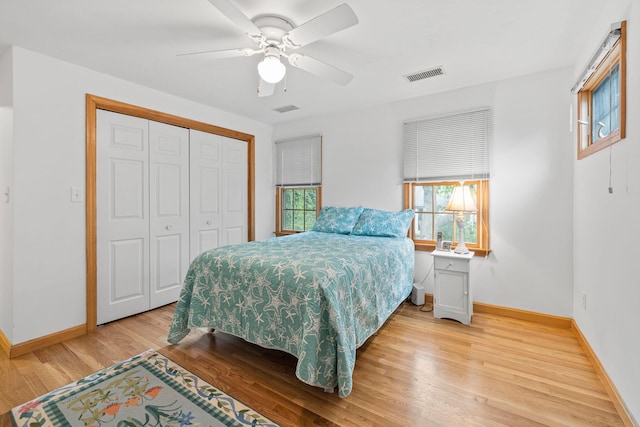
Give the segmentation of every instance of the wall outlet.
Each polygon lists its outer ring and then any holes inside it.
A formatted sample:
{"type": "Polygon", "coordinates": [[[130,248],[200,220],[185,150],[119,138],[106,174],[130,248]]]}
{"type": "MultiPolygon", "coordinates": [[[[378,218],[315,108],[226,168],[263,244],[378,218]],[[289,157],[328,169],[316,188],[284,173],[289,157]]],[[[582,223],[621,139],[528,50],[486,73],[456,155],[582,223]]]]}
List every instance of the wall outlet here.
{"type": "Polygon", "coordinates": [[[582,292],[582,306],[583,310],[586,310],[587,308],[587,294],[586,292],[582,292]]]}

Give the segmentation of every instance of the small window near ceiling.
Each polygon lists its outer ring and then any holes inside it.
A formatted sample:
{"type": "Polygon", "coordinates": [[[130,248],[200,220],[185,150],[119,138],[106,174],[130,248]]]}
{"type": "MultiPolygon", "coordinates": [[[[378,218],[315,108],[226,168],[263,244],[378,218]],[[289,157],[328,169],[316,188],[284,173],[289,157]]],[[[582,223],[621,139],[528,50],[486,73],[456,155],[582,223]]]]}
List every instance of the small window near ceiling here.
{"type": "Polygon", "coordinates": [[[626,20],[612,25],[610,30],[598,46],[572,90],[577,95],[578,127],[578,158],[581,159],[613,144],[625,138],[626,106],[626,20]]]}
{"type": "Polygon", "coordinates": [[[321,162],[322,140],[321,136],[307,136],[285,140],[276,141],[276,235],[279,236],[312,230],[321,207],[321,162]]]}

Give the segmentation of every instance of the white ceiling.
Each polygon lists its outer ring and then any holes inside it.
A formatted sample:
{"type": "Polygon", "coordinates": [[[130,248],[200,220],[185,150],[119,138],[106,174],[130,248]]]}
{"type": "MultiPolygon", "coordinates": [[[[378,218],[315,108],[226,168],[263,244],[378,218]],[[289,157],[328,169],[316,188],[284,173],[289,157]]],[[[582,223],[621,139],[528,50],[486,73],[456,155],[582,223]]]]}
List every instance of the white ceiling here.
{"type": "MultiPolygon", "coordinates": [[[[574,65],[585,38],[594,31],[605,33],[606,28],[594,30],[589,23],[606,6],[599,0],[346,0],[358,17],[359,24],[301,48],[301,52],[353,74],[354,78],[347,86],[341,86],[287,65],[287,92],[283,91],[284,83],[279,83],[272,97],[258,98],[256,92],[258,81],[256,66],[260,56],[212,60],[205,55],[180,57],[175,54],[199,51],[252,47],[251,41],[223,15],[206,0],[0,0],[0,53],[10,45],[15,45],[146,86],[267,123],[277,123],[310,116],[375,106],[399,100],[540,71],[574,65]],[[441,65],[445,75],[411,83],[401,76],[441,65]],[[301,109],[279,114],[272,109],[292,104],[301,109]]],[[[276,14],[288,18],[296,27],[345,1],[338,0],[316,1],[308,0],[234,0],[239,9],[250,18],[264,14],[276,14]]]]}

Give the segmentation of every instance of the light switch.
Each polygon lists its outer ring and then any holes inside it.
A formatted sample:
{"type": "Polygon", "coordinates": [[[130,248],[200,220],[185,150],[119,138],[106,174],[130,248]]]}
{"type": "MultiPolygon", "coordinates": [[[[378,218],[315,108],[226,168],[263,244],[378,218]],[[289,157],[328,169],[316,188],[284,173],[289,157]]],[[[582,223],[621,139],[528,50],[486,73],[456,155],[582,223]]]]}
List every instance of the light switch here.
{"type": "Polygon", "coordinates": [[[71,202],[83,202],[84,200],[84,188],[82,187],[71,187],[71,202]]]}

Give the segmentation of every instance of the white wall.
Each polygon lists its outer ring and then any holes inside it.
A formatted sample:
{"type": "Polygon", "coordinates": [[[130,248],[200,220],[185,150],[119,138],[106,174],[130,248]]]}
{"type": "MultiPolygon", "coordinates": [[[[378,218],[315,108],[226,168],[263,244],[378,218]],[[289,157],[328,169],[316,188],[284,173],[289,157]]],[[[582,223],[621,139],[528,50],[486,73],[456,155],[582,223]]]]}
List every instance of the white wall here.
{"type": "Polygon", "coordinates": [[[88,93],[256,135],[256,240],[270,237],[273,230],[273,188],[271,180],[272,127],[267,125],[121,80],[20,48],[13,48],[14,81],[13,190],[14,274],[13,281],[14,329],[11,343],[16,344],[85,323],[85,203],[70,203],[71,186],[85,187],[85,94],[88,93]]]}
{"type": "Polygon", "coordinates": [[[12,65],[12,57],[11,48],[0,54],[0,329],[11,342],[13,330],[12,324],[13,318],[13,262],[12,245],[13,241],[12,224],[12,204],[8,203],[4,194],[12,185],[13,109],[12,84],[13,80],[12,65]]]}
{"type": "MultiPolygon", "coordinates": [[[[494,127],[491,163],[492,175],[490,187],[490,219],[493,253],[487,258],[475,258],[472,263],[472,283],[475,301],[562,316],[571,316],[572,312],[572,159],[572,145],[568,127],[570,98],[568,90],[572,70],[564,69],[398,102],[388,106],[347,114],[319,117],[276,125],[275,139],[315,133],[323,134],[323,205],[355,206],[360,205],[391,210],[402,209],[402,122],[409,119],[425,117],[487,105],[492,107],[494,127]]],[[[426,277],[427,292],[433,293],[432,273],[427,276],[432,264],[432,256],[420,251],[416,257],[416,279],[419,283],[426,277]]]]}
{"type": "Polygon", "coordinates": [[[609,0],[599,22],[594,23],[592,37],[584,42],[581,61],[575,66],[574,75],[578,75],[611,23],[627,19],[627,117],[626,138],[609,149],[601,151],[582,160],[577,160],[574,152],[574,210],[575,224],[574,255],[574,318],[610,377],[613,381],[635,419],[640,421],[640,342],[638,330],[640,323],[640,265],[634,249],[640,240],[640,121],[640,82],[637,77],[640,70],[640,4],[634,0],[609,0]],[[608,193],[610,162],[613,193],[608,193]],[[587,295],[586,310],[582,308],[582,293],[587,295]]]}

